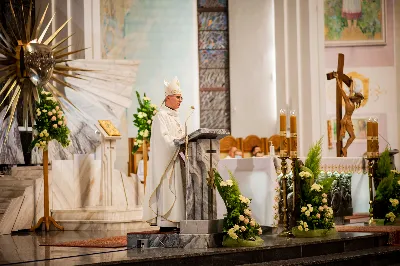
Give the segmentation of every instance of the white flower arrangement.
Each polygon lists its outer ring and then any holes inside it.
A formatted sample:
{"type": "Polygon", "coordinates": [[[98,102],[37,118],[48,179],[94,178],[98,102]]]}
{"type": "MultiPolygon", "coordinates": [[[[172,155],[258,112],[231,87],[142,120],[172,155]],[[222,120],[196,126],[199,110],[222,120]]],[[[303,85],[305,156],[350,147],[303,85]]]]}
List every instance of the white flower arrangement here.
{"type": "Polygon", "coordinates": [[[151,99],[144,94],[143,100],[140,99],[140,95],[136,90],[136,93],[139,105],[137,109],[137,114],[133,114],[134,118],[133,124],[137,127],[138,131],[138,135],[134,142],[133,153],[135,153],[143,144],[143,140],[149,140],[151,136],[151,129],[153,117],[157,112],[157,106],[151,103],[151,99]]]}
{"type": "Polygon", "coordinates": [[[391,221],[389,222],[394,222],[396,218],[396,216],[393,212],[388,212],[390,213],[386,214],[386,218],[389,220],[391,221]]]}
{"type": "Polygon", "coordinates": [[[395,207],[399,204],[399,200],[390,198],[389,201],[392,205],[394,207],[395,207]]]}
{"type": "Polygon", "coordinates": [[[313,184],[312,185],[310,189],[310,191],[316,190],[314,191],[320,192],[321,191],[323,187],[320,185],[315,183],[313,184]]]}
{"type": "Polygon", "coordinates": [[[63,147],[67,147],[70,143],[69,136],[69,130],[67,126],[67,120],[58,102],[52,95],[50,92],[44,91],[41,87],[39,90],[39,101],[36,102],[36,112],[34,130],[34,138],[31,144],[31,148],[36,147],[42,149],[47,149],[48,143],[53,139],[59,142],[63,147]]]}
{"type": "Polygon", "coordinates": [[[312,176],[312,174],[306,171],[303,171],[299,173],[299,175],[302,179],[307,178],[313,177],[312,176]]]}
{"type": "Polygon", "coordinates": [[[310,197],[312,198],[312,202],[317,203],[317,205],[312,205],[311,203],[307,203],[306,206],[302,206],[300,210],[300,220],[298,223],[297,229],[301,231],[305,231],[317,229],[329,229],[334,227],[333,218],[333,209],[327,205],[327,194],[323,193],[319,194],[323,187],[320,185],[315,183],[311,186],[310,193],[310,197]]]}
{"type": "MultiPolygon", "coordinates": [[[[231,178],[227,180],[223,180],[217,171],[214,169],[216,187],[224,202],[227,209],[227,214],[224,220],[223,230],[230,239],[237,240],[256,241],[256,237],[262,234],[262,230],[260,226],[253,217],[253,214],[250,208],[251,199],[248,198],[241,194],[236,181],[231,173],[230,174],[231,178]]],[[[258,238],[258,244],[261,239],[258,238]]]]}

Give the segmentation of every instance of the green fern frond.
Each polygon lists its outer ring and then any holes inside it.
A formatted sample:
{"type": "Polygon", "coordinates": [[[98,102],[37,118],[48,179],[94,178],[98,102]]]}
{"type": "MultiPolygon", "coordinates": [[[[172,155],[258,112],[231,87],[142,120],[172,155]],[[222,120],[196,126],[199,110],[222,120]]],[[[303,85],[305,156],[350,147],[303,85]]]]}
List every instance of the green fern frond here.
{"type": "Polygon", "coordinates": [[[379,178],[385,178],[389,176],[391,169],[391,163],[389,151],[390,150],[386,149],[385,150],[380,156],[377,164],[377,168],[376,173],[379,178]]]}
{"type": "Polygon", "coordinates": [[[319,141],[318,141],[312,146],[310,148],[304,165],[312,171],[314,177],[318,176],[320,172],[320,164],[322,156],[322,141],[323,137],[321,137],[319,141]]]}

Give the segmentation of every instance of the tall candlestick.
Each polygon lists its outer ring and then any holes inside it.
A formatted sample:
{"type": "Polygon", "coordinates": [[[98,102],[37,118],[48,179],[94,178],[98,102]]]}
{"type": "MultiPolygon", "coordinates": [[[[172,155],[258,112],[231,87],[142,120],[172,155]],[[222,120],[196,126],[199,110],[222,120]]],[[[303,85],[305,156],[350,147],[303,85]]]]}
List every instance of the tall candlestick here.
{"type": "Polygon", "coordinates": [[[290,157],[295,158],[297,158],[297,120],[296,113],[293,109],[290,113],[290,157]]]}
{"type": "Polygon", "coordinates": [[[373,147],[374,147],[373,151],[374,153],[374,157],[379,157],[379,140],[378,123],[378,119],[376,118],[374,118],[372,125],[372,132],[374,139],[374,143],[373,147]]]}
{"type": "Polygon", "coordinates": [[[280,156],[283,157],[287,157],[288,153],[287,150],[288,142],[287,144],[286,131],[286,111],[283,109],[281,109],[280,112],[280,156]]]}
{"type": "Polygon", "coordinates": [[[370,117],[367,122],[367,156],[368,158],[372,158],[374,156],[373,152],[374,148],[373,143],[374,139],[373,134],[373,119],[370,117]]]}

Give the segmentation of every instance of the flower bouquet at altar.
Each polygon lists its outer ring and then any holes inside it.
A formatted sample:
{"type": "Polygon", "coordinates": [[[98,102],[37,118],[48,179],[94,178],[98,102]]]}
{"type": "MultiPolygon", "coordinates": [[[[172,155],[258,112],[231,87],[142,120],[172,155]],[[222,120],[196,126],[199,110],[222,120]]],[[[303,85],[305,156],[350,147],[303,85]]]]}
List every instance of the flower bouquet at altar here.
{"type": "Polygon", "coordinates": [[[400,173],[396,170],[391,170],[391,166],[389,162],[390,158],[388,149],[382,153],[379,159],[377,167],[378,167],[377,171],[380,176],[384,176],[377,188],[376,192],[376,196],[374,200],[373,210],[374,220],[377,225],[400,225],[400,207],[399,203],[400,199],[400,173]]]}
{"type": "Polygon", "coordinates": [[[157,106],[154,104],[152,104],[150,98],[144,94],[142,100],[140,94],[136,91],[137,98],[139,106],[137,109],[137,114],[133,114],[134,118],[133,125],[138,128],[138,135],[135,140],[132,153],[136,153],[137,151],[142,145],[144,140],[149,140],[151,136],[151,129],[153,117],[157,112],[157,106]]]}
{"type": "Polygon", "coordinates": [[[297,225],[292,228],[293,235],[297,237],[319,237],[331,235],[336,233],[332,208],[328,206],[328,196],[324,191],[323,185],[317,183],[316,177],[320,172],[320,166],[322,146],[322,138],[311,148],[307,156],[304,166],[301,165],[301,162],[297,161],[293,170],[293,175],[299,182],[300,186],[300,206],[296,206],[300,212],[299,218],[297,221],[297,225]]]}
{"type": "Polygon", "coordinates": [[[215,183],[217,189],[226,206],[227,214],[224,219],[223,228],[224,235],[223,240],[223,246],[228,247],[250,247],[262,245],[264,241],[258,236],[262,234],[262,230],[260,226],[253,217],[252,212],[249,206],[251,199],[247,198],[241,194],[238,184],[231,172],[229,171],[230,179],[224,181],[216,169],[214,169],[215,183]]]}

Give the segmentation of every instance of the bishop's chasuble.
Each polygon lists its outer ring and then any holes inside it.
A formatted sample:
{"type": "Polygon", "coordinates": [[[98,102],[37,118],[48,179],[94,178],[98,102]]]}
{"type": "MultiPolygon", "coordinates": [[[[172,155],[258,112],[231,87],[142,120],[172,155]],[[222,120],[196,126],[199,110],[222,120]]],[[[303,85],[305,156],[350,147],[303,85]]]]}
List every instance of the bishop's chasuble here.
{"type": "Polygon", "coordinates": [[[149,169],[146,181],[146,186],[143,205],[143,221],[151,223],[157,222],[157,225],[161,227],[176,227],[179,222],[184,219],[185,210],[184,197],[184,191],[178,154],[180,149],[174,143],[174,139],[180,139],[184,137],[184,131],[179,121],[178,112],[163,105],[153,119],[152,126],[150,144],[151,150],[149,162],[149,169]]]}

